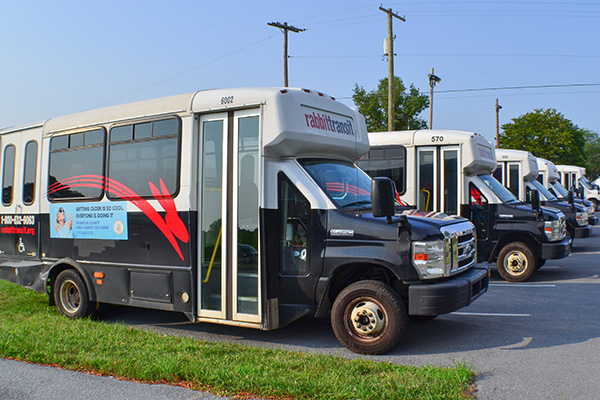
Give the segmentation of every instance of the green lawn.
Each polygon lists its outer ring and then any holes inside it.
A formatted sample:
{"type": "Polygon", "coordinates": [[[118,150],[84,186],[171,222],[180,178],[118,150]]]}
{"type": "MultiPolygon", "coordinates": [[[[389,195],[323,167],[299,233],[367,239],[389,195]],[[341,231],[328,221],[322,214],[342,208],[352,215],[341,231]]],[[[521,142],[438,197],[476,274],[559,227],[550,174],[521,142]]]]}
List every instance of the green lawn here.
{"type": "Polygon", "coordinates": [[[168,336],[116,324],[109,324],[96,320],[70,320],[59,315],[56,308],[47,306],[47,296],[0,280],[0,357],[26,361],[151,383],[170,383],[229,396],[249,394],[253,396],[292,399],[460,399],[470,398],[468,390],[473,376],[473,370],[463,363],[452,367],[412,367],[360,359],[350,360],[340,357],[243,346],[226,343],[204,342],[188,338],[168,336]]]}

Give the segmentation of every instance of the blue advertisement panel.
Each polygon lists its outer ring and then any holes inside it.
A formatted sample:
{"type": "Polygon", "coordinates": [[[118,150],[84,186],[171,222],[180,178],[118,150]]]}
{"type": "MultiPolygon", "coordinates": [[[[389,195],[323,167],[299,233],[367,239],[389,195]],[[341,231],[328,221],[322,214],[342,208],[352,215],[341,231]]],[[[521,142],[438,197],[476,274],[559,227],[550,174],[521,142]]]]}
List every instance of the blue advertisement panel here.
{"type": "Polygon", "coordinates": [[[128,240],[128,235],[126,202],[99,202],[68,204],[50,204],[50,238],[58,238],[96,239],[117,240],[128,240]]]}

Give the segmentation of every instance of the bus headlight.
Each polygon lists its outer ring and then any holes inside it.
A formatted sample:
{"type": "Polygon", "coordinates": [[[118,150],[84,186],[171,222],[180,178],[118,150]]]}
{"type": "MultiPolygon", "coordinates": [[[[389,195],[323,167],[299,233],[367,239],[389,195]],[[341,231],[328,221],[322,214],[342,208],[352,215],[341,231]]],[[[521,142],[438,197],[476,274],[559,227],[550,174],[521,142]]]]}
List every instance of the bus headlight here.
{"type": "Polygon", "coordinates": [[[577,212],[576,215],[576,220],[578,225],[580,226],[584,226],[588,224],[588,213],[586,212],[577,212]]]}
{"type": "Polygon", "coordinates": [[[557,241],[561,239],[562,238],[562,234],[561,225],[559,220],[554,220],[556,221],[545,221],[544,224],[544,230],[547,237],[549,241],[557,241]]]}
{"type": "Polygon", "coordinates": [[[439,241],[415,242],[413,244],[413,263],[422,279],[432,279],[446,276],[450,266],[450,240],[437,240],[439,241]]]}

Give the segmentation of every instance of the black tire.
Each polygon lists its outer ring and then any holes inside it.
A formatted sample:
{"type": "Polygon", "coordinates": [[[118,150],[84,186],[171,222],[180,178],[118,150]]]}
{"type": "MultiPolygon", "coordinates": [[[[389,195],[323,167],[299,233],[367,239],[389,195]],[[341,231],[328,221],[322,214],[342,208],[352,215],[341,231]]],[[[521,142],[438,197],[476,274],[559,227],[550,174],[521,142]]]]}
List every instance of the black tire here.
{"type": "Polygon", "coordinates": [[[340,342],[351,351],[363,354],[382,354],[392,349],[397,345],[404,333],[407,323],[407,313],[404,303],[399,297],[394,290],[382,282],[369,280],[354,283],[345,288],[336,298],[333,305],[331,315],[331,322],[334,333],[340,342]]]}
{"type": "Polygon", "coordinates": [[[93,303],[89,301],[89,292],[81,277],[76,271],[70,269],[61,272],[58,276],[54,284],[54,295],[55,303],[60,313],[65,316],[71,318],[81,318],[89,316],[93,313],[94,309],[93,303]]]}
{"type": "Polygon", "coordinates": [[[511,282],[523,282],[530,278],[531,276],[537,268],[536,258],[534,257],[533,253],[526,244],[519,242],[508,243],[500,252],[497,261],[497,269],[501,277],[505,280],[511,282]]]}

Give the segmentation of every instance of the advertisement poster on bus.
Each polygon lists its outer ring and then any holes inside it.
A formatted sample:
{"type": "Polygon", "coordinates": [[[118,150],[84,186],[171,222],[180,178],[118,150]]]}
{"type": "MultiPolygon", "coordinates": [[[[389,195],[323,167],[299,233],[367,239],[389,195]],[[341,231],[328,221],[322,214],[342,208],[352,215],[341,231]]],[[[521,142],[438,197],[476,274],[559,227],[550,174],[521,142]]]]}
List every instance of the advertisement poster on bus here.
{"type": "Polygon", "coordinates": [[[58,238],[94,239],[115,240],[128,240],[128,234],[126,202],[91,202],[93,203],[75,204],[50,204],[50,238],[58,238]]]}

